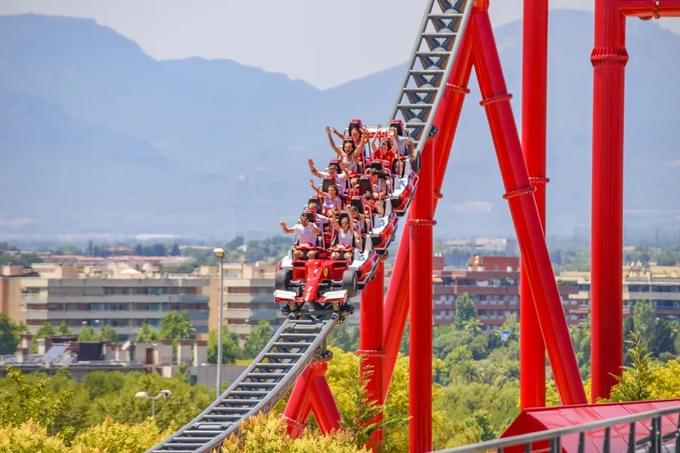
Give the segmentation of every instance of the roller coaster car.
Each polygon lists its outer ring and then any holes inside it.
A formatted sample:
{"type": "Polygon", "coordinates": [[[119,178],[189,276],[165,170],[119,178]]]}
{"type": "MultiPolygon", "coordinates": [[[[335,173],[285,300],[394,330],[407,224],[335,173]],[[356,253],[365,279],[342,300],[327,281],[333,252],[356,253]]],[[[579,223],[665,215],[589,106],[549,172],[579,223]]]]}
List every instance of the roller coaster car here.
{"type": "MultiPolygon", "coordinates": [[[[396,215],[391,209],[390,204],[386,202],[385,211],[382,217],[372,210],[368,215],[370,216],[370,224],[372,227],[368,234],[372,248],[378,255],[383,256],[387,255],[387,250],[394,238],[398,225],[398,220],[396,215]]],[[[353,207],[354,205],[361,214],[366,212],[363,198],[360,196],[354,196],[350,202],[353,207]]],[[[362,194],[370,190],[370,183],[366,178],[361,178],[359,182],[360,192],[362,194]]]]}
{"type": "Polygon", "coordinates": [[[397,215],[401,217],[407,210],[415,194],[418,181],[418,176],[416,172],[412,170],[412,163],[410,159],[401,157],[400,161],[403,167],[401,172],[393,176],[393,190],[390,199],[392,208],[397,215]]]}
{"type": "Polygon", "coordinates": [[[327,251],[321,250],[319,254],[319,258],[302,260],[293,259],[292,251],[279,263],[275,277],[275,285],[274,298],[277,303],[285,304],[281,311],[288,312],[298,312],[305,304],[309,304],[313,311],[326,311],[330,310],[346,314],[354,311],[348,300],[374,276],[380,258],[367,240],[363,250],[355,249],[351,265],[344,259],[331,259],[327,251]]]}

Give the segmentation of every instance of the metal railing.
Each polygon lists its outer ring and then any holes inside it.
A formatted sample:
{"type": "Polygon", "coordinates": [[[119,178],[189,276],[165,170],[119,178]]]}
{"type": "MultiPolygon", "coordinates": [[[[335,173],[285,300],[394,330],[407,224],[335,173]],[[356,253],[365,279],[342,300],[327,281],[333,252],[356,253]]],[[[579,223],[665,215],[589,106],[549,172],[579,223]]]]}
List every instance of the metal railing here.
{"type": "Polygon", "coordinates": [[[626,453],[639,453],[643,452],[656,453],[669,452],[680,453],[680,406],[651,411],[572,426],[567,428],[560,428],[520,435],[449,449],[437,450],[438,453],[470,453],[494,451],[501,453],[509,449],[513,451],[534,452],[543,452],[558,453],[562,451],[562,439],[565,435],[578,434],[577,453],[583,453],[590,451],[587,447],[587,442],[594,443],[593,431],[599,431],[597,438],[601,438],[601,447],[596,450],[605,453],[619,453],[623,450],[612,450],[612,427],[628,425],[626,453]],[[642,421],[650,421],[650,427],[642,426],[650,434],[636,440],[636,430],[637,424],[642,421]],[[662,417],[676,415],[672,428],[663,433],[662,417]]]}

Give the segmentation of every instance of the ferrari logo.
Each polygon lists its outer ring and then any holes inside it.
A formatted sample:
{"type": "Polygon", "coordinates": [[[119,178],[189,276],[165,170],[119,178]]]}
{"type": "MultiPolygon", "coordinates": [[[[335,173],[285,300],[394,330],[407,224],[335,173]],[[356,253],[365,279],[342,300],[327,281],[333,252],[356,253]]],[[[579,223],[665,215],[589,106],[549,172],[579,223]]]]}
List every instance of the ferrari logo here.
{"type": "Polygon", "coordinates": [[[324,268],[323,271],[323,277],[325,278],[327,277],[329,272],[328,268],[324,268]]]}

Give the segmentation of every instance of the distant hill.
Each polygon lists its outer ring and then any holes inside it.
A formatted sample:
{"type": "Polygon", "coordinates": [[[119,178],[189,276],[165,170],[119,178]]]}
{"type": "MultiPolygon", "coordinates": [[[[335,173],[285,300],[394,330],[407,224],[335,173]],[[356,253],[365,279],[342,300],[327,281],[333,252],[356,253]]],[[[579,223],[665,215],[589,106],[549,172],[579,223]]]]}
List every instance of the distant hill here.
{"type": "MultiPolygon", "coordinates": [[[[187,59],[161,62],[146,56],[136,43],[91,20],[38,15],[0,16],[0,193],[0,235],[19,235],[172,233],[185,236],[230,237],[238,231],[275,233],[277,219],[293,219],[308,193],[306,157],[322,162],[331,156],[322,131],[325,125],[343,126],[348,118],[361,117],[368,123],[386,122],[404,69],[400,66],[323,92],[303,82],[226,60],[187,59]]],[[[626,186],[626,228],[673,227],[680,224],[680,152],[673,127],[680,113],[680,94],[674,89],[680,69],[680,37],[649,22],[631,21],[628,34],[630,58],[627,75],[626,186]]],[[[592,45],[592,15],[582,12],[558,11],[551,15],[549,205],[549,232],[563,234],[589,227],[589,211],[592,69],[588,58],[592,45]]],[[[508,234],[512,231],[489,135],[474,80],[457,135],[439,215],[438,231],[444,235],[508,234]]],[[[509,87],[515,95],[515,113],[519,114],[520,26],[516,22],[496,30],[509,87]]]]}

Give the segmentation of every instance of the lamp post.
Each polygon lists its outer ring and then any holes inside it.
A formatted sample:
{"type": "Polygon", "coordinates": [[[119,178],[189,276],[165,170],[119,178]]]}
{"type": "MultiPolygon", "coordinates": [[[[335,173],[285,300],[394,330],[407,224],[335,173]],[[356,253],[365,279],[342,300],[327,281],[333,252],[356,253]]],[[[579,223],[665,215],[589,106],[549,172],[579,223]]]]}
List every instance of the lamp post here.
{"type": "Polygon", "coordinates": [[[136,398],[141,398],[151,400],[151,404],[152,412],[151,411],[152,418],[155,418],[155,402],[160,399],[169,397],[173,393],[167,389],[162,389],[159,393],[152,397],[147,392],[143,391],[137,392],[135,395],[136,398]]]}
{"type": "Polygon", "coordinates": [[[223,265],[225,253],[223,248],[215,248],[213,252],[215,256],[219,259],[219,306],[218,310],[217,355],[216,384],[216,397],[219,397],[221,385],[221,371],[223,358],[222,357],[222,334],[223,312],[223,265]]]}

